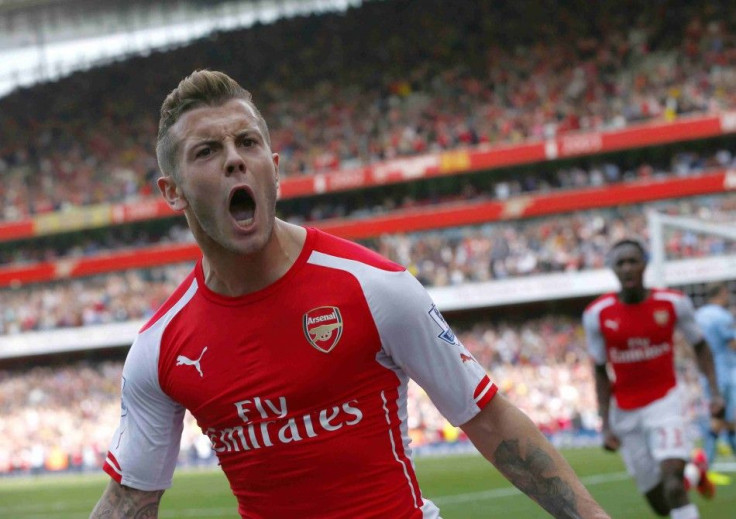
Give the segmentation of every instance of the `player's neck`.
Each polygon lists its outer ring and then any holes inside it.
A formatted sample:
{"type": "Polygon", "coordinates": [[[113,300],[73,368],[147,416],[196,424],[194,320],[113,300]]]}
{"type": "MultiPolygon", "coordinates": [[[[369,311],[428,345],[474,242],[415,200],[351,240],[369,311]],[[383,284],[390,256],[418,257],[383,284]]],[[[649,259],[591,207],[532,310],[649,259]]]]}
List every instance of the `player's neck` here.
{"type": "Polygon", "coordinates": [[[264,289],[285,275],[297,260],[306,240],[306,229],[298,226],[278,221],[272,235],[264,249],[254,254],[245,255],[231,254],[204,255],[202,263],[205,283],[209,289],[216,293],[229,297],[236,297],[246,295],[264,289]]]}
{"type": "Polygon", "coordinates": [[[643,287],[635,289],[627,290],[622,290],[619,294],[619,298],[623,303],[628,304],[637,304],[642,302],[648,297],[649,293],[648,289],[643,287]]]}

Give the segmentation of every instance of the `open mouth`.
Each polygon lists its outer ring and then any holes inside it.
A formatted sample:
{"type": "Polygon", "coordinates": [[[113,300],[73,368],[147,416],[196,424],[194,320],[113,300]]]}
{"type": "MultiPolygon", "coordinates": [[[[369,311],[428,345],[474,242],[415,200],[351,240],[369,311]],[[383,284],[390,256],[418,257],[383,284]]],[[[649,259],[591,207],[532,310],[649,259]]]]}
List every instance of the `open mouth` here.
{"type": "Polygon", "coordinates": [[[256,205],[251,193],[249,190],[243,187],[235,189],[230,195],[229,211],[239,226],[246,227],[252,224],[254,218],[256,205]]]}

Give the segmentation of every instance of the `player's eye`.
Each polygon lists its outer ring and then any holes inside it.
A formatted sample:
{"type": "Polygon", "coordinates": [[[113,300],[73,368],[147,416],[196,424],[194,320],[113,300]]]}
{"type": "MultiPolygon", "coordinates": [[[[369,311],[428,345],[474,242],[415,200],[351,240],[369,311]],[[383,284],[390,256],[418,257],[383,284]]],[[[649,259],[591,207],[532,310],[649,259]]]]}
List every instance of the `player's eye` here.
{"type": "Polygon", "coordinates": [[[203,147],[205,148],[201,148],[195,153],[195,157],[199,158],[208,156],[211,152],[211,148],[207,147],[203,147]]]}

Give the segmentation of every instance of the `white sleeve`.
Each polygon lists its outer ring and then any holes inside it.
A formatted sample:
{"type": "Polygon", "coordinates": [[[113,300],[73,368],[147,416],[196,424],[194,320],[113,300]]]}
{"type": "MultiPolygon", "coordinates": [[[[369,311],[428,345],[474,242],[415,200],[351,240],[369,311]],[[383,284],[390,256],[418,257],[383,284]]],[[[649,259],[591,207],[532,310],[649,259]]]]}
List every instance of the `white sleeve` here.
{"type": "Polygon", "coordinates": [[[119,483],[136,489],[149,491],[166,489],[170,487],[179,452],[185,409],[165,394],[159,385],[158,374],[159,342],[160,336],[155,328],[147,330],[137,337],[128,354],[123,370],[120,424],[112,439],[103,469],[119,483]]]}
{"type": "Polygon", "coordinates": [[[380,336],[381,350],[377,356],[377,361],[386,367],[395,371],[400,378],[412,378],[426,391],[435,405],[448,421],[454,425],[462,425],[472,418],[492,399],[498,389],[482,367],[459,341],[440,314],[424,287],[407,270],[389,271],[374,267],[361,262],[329,255],[314,251],[308,262],[350,272],[359,282],[380,336]]]}
{"type": "Polygon", "coordinates": [[[607,358],[605,346],[605,341],[600,328],[600,312],[595,308],[586,310],[583,314],[582,322],[585,334],[587,349],[591,357],[596,365],[602,365],[607,362],[607,358]]]}
{"type": "Polygon", "coordinates": [[[691,299],[688,296],[684,295],[673,300],[677,317],[677,328],[682,332],[689,344],[693,345],[699,342],[704,337],[695,317],[695,310],[691,299]]]}
{"type": "Polygon", "coordinates": [[[378,360],[390,367],[397,367],[422,386],[440,412],[455,426],[462,425],[475,416],[497,392],[497,387],[490,379],[484,369],[457,338],[447,324],[425,289],[409,272],[383,272],[367,291],[368,301],[380,335],[384,357],[378,360]]]}

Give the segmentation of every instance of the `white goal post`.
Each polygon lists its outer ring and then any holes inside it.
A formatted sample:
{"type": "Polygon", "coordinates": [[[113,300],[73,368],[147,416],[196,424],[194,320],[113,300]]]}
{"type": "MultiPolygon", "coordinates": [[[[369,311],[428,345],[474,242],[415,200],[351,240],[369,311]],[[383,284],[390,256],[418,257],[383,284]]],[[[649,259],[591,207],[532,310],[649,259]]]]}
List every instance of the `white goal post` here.
{"type": "Polygon", "coordinates": [[[649,263],[651,284],[656,287],[664,287],[668,285],[665,276],[665,244],[664,231],[666,227],[671,227],[703,234],[712,234],[736,241],[736,226],[714,223],[692,217],[675,216],[663,214],[654,210],[648,210],[647,217],[650,246],[650,258],[649,263]]]}

